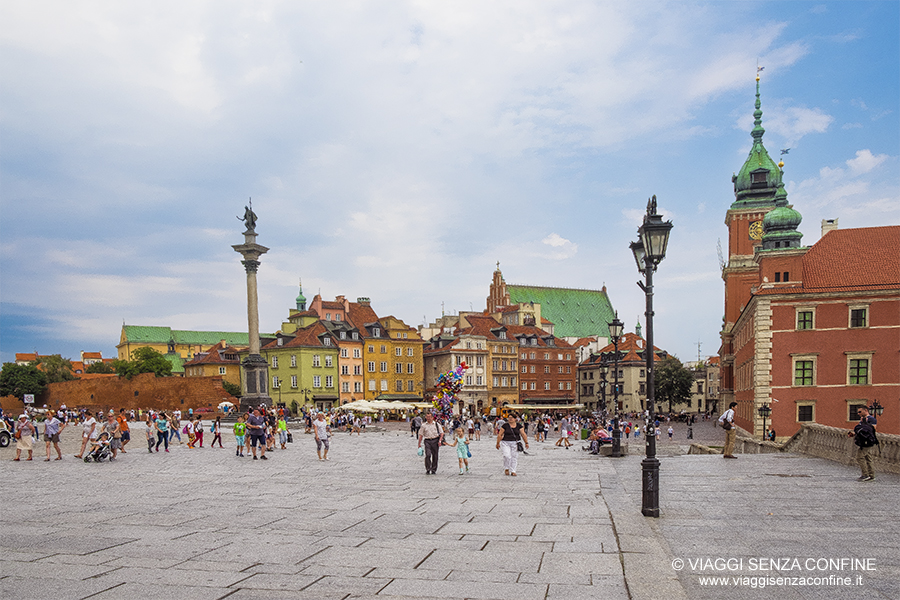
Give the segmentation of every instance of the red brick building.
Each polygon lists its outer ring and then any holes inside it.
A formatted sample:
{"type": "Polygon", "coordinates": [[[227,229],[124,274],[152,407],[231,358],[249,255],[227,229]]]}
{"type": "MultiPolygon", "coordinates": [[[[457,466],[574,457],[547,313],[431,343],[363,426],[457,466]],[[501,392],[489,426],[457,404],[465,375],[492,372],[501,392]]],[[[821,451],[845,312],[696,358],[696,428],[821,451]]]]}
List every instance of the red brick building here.
{"type": "Polygon", "coordinates": [[[804,421],[844,428],[852,428],[858,407],[876,402],[885,407],[878,428],[880,432],[900,434],[900,226],[839,230],[836,221],[823,221],[822,238],[810,247],[800,246],[800,214],[789,205],[783,182],[783,163],[774,163],[763,146],[758,80],[753,143],[748,159],[734,179],[735,200],[725,215],[729,233],[729,259],[722,272],[725,283],[725,315],[721,336],[720,411],[736,400],[736,423],[756,435],[763,435],[763,419],[757,411],[765,404],[773,410],[768,420],[780,440],[794,434],[804,421]]]}

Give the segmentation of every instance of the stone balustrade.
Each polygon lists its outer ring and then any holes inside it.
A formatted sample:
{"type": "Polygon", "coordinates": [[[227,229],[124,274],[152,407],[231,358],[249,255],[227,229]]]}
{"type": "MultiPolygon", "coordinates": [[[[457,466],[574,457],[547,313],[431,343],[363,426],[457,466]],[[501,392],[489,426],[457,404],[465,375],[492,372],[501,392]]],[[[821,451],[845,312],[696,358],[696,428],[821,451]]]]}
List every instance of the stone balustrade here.
{"type": "MultiPolygon", "coordinates": [[[[803,424],[800,430],[783,445],[784,451],[804,454],[828,459],[847,464],[856,464],[856,447],[852,437],[848,435],[850,430],[814,424],[803,424]]],[[[880,451],[876,457],[874,467],[876,471],[896,473],[900,473],[900,436],[889,434],[877,433],[880,451]]]]}
{"type": "MultiPolygon", "coordinates": [[[[789,452],[818,457],[850,465],[856,465],[856,447],[852,437],[848,435],[849,430],[812,423],[802,425],[800,430],[783,444],[753,439],[745,432],[739,429],[735,445],[735,454],[755,454],[789,452]]],[[[900,473],[900,435],[877,433],[880,444],[880,451],[876,457],[874,465],[875,470],[881,472],[900,473]]],[[[721,454],[721,449],[698,444],[692,444],[688,454],[721,454]]]]}

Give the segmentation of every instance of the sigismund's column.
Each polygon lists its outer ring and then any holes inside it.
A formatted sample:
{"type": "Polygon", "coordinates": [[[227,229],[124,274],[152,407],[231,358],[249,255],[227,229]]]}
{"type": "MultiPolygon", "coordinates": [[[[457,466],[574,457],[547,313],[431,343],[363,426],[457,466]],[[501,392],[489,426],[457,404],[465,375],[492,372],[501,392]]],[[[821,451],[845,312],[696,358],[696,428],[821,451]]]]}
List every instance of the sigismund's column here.
{"type": "Polygon", "coordinates": [[[237,219],[244,221],[247,227],[243,234],[245,239],[243,244],[232,246],[234,250],[242,255],[247,279],[247,301],[248,311],[249,355],[242,362],[242,385],[241,410],[244,411],[260,405],[271,406],[271,399],[267,393],[268,367],[267,361],[260,354],[257,279],[257,271],[260,264],[259,257],[270,249],[256,243],[257,234],[255,228],[257,218],[250,203],[245,209],[245,216],[237,219]]]}

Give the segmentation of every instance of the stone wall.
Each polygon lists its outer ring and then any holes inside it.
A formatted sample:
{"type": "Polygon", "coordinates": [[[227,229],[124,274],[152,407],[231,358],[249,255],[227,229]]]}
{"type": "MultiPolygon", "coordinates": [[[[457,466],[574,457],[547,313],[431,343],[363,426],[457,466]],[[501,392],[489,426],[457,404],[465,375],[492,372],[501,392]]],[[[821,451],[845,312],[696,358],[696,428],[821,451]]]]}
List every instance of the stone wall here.
{"type": "MultiPolygon", "coordinates": [[[[739,428],[735,446],[735,454],[753,454],[787,452],[802,454],[826,459],[850,465],[856,465],[856,447],[852,437],[847,436],[849,430],[822,425],[805,423],[798,432],[783,444],[757,440],[746,436],[746,432],[739,428]]],[[[874,463],[875,470],[881,472],[900,473],[900,435],[878,433],[880,452],[874,463]]],[[[692,444],[688,454],[721,454],[723,450],[699,444],[692,444]]]]}
{"type": "MultiPolygon", "coordinates": [[[[848,430],[817,424],[803,424],[802,428],[782,446],[784,451],[804,454],[823,458],[855,466],[856,447],[852,437],[848,437],[848,430]]],[[[880,452],[875,461],[874,467],[876,471],[896,473],[900,473],[900,435],[876,433],[880,444],[880,452]]]]}
{"type": "Polygon", "coordinates": [[[134,376],[131,380],[117,377],[97,379],[86,379],[50,384],[45,392],[36,398],[35,406],[49,405],[56,408],[63,404],[70,408],[83,407],[93,411],[125,408],[129,410],[147,409],[170,410],[206,409],[214,412],[223,400],[237,403],[236,399],[226,392],[222,385],[222,377],[157,377],[150,372],[134,376]]]}

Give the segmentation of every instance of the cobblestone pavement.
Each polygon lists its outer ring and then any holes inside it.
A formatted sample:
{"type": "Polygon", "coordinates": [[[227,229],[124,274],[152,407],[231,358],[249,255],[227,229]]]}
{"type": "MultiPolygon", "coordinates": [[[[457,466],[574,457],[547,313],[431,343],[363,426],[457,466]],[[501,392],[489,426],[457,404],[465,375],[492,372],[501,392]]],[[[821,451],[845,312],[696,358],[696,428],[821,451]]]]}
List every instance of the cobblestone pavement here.
{"type": "Polygon", "coordinates": [[[0,546],[0,597],[67,598],[317,598],[640,599],[723,598],[898,598],[899,525],[894,513],[900,478],[881,474],[874,483],[857,483],[855,468],[791,455],[753,455],[731,462],[715,456],[662,456],[660,520],[640,516],[640,455],[611,460],[553,446],[553,441],[532,445],[530,456],[520,456],[518,478],[503,476],[501,455],[488,439],[472,443],[471,473],[459,476],[454,448],[443,448],[437,476],[427,476],[409,433],[392,430],[355,436],[335,434],[329,461],[317,461],[312,437],[295,430],[295,443],[259,462],[234,456],[233,436],[226,434],[226,449],[197,449],[175,445],[170,453],[147,453],[139,425],[128,453],[114,463],[90,464],[71,458],[76,432],[65,431],[65,460],[43,462],[43,443],[33,462],[10,462],[14,449],[0,450],[0,474],[4,478],[0,546]],[[744,586],[711,587],[700,584],[701,567],[673,568],[673,560],[744,559],[742,571],[704,571],[714,576],[863,575],[861,586],[770,586],[762,590],[744,586]],[[754,572],[746,568],[753,557],[873,558],[876,571],[754,572]]]}

